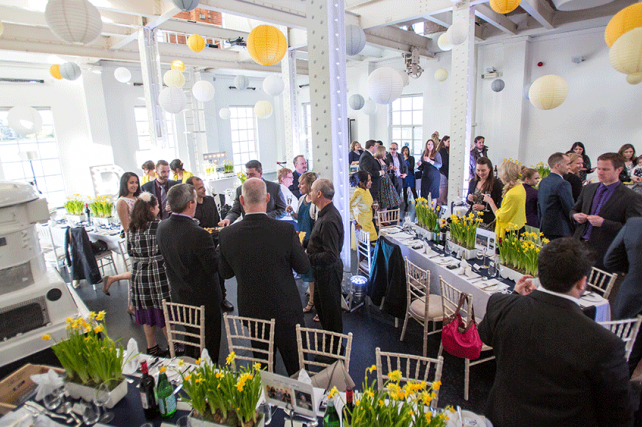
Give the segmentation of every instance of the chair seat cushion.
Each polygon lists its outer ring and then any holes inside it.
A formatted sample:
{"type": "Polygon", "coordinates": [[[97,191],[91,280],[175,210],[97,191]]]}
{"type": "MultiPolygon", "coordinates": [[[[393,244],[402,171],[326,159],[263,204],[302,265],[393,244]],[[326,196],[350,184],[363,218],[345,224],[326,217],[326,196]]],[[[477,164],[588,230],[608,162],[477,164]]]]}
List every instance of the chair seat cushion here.
{"type": "Polygon", "coordinates": [[[420,299],[415,299],[411,304],[409,308],[409,312],[413,317],[427,319],[425,318],[432,319],[439,318],[443,317],[443,311],[441,299],[438,295],[433,295],[429,300],[428,312],[426,316],[425,309],[425,302],[420,299]]]}

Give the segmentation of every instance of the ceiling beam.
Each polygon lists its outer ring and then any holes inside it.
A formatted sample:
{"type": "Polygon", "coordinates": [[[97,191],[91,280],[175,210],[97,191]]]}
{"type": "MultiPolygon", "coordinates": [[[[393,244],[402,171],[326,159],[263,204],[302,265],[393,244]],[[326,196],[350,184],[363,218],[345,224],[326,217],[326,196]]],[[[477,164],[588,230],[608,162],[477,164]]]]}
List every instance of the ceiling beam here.
{"type": "Polygon", "coordinates": [[[241,37],[247,40],[249,33],[241,31],[223,28],[218,26],[196,22],[187,21],[178,19],[171,19],[166,21],[158,26],[161,30],[171,31],[188,34],[198,34],[205,38],[224,39],[234,39],[241,37]]]}
{"type": "Polygon", "coordinates": [[[424,19],[435,23],[444,27],[449,28],[452,24],[452,12],[446,12],[444,13],[438,13],[430,15],[425,16],[424,19]]]}
{"type": "Polygon", "coordinates": [[[501,30],[506,33],[514,35],[518,34],[517,33],[517,25],[505,16],[494,11],[489,7],[485,5],[480,4],[475,7],[475,15],[479,17],[493,26],[501,30]]]}
{"type": "Polygon", "coordinates": [[[397,50],[404,53],[410,53],[412,47],[418,48],[420,55],[431,58],[434,57],[434,53],[429,49],[432,47],[432,41],[428,38],[418,35],[413,32],[394,27],[384,27],[365,31],[367,43],[383,48],[397,50]]]}
{"type": "MultiPolygon", "coordinates": [[[[263,21],[268,23],[295,28],[306,29],[306,15],[304,11],[267,3],[268,2],[249,2],[237,0],[200,0],[199,7],[203,9],[216,11],[263,21]]],[[[305,2],[295,2],[291,1],[292,6],[299,3],[305,5],[305,2]]]]}
{"type": "Polygon", "coordinates": [[[426,16],[447,11],[452,10],[453,4],[450,0],[432,0],[430,1],[398,1],[391,7],[390,3],[381,1],[360,5],[350,9],[351,12],[360,15],[361,26],[364,30],[399,24],[400,23],[426,17],[426,16]]]}
{"type": "Polygon", "coordinates": [[[555,28],[554,24],[553,26],[554,11],[545,1],[541,0],[521,0],[520,6],[530,15],[536,20],[545,28],[550,30],[555,28]]]}

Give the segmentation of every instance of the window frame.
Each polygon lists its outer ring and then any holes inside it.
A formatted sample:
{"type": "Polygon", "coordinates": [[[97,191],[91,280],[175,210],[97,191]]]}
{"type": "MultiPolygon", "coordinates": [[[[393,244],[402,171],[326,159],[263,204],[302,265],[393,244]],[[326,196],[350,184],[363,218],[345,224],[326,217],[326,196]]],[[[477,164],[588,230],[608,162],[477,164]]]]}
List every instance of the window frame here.
{"type": "Polygon", "coordinates": [[[235,171],[245,171],[245,164],[250,160],[259,160],[260,148],[260,143],[258,131],[258,120],[254,112],[254,106],[246,105],[232,105],[228,107],[230,110],[230,140],[232,155],[232,161],[235,171]],[[235,128],[235,122],[240,120],[250,121],[252,127],[239,128],[235,128]],[[241,144],[250,142],[253,141],[254,147],[253,151],[250,147],[240,147],[241,144]],[[243,117],[239,116],[235,117],[235,110],[240,110],[243,109],[245,113],[243,117]],[[238,132],[238,140],[234,141],[234,132],[238,132]],[[241,138],[241,132],[245,133],[246,139],[241,138]],[[235,150],[235,144],[239,144],[239,149],[235,150]],[[248,139],[251,134],[253,136],[252,140],[248,139]]]}
{"type": "Polygon", "coordinates": [[[410,142],[409,146],[410,150],[410,154],[414,156],[421,155],[424,140],[423,135],[423,94],[420,93],[416,94],[405,94],[389,105],[388,112],[388,131],[390,143],[394,142],[398,143],[400,150],[406,142],[410,142]],[[401,109],[397,111],[394,107],[397,101],[401,102],[402,100],[408,98],[417,99],[421,99],[421,109],[414,109],[414,102],[413,102],[410,110],[401,109]],[[402,112],[410,112],[411,124],[393,124],[394,112],[404,113],[402,112]],[[411,133],[411,140],[404,138],[393,138],[394,129],[401,129],[401,133],[405,129],[410,129],[411,133]],[[414,118],[416,112],[420,112],[419,116],[420,118],[416,124],[414,118]],[[419,151],[416,151],[417,147],[417,142],[419,146],[419,151]]]}

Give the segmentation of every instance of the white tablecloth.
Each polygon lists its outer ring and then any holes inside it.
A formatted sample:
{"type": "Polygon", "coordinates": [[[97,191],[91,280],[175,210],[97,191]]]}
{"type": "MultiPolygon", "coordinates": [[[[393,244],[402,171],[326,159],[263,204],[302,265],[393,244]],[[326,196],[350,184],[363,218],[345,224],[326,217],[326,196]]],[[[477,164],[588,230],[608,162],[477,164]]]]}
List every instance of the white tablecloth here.
{"type": "MultiPolygon", "coordinates": [[[[457,289],[473,296],[473,305],[475,309],[475,316],[480,319],[485,315],[487,303],[492,293],[480,289],[463,276],[457,274],[457,270],[450,270],[443,266],[436,263],[437,258],[429,259],[429,255],[424,254],[424,249],[412,249],[409,245],[408,247],[410,235],[392,232],[390,233],[384,233],[387,239],[400,246],[403,256],[408,258],[412,263],[423,269],[430,271],[430,293],[440,295],[440,291],[439,276],[441,275],[446,282],[457,289]]],[[[582,298],[579,303],[583,306],[596,306],[596,321],[607,321],[611,320],[610,306],[607,300],[601,298],[596,301],[589,301],[582,298]]],[[[412,244],[416,245],[420,242],[416,240],[412,244]]]]}
{"type": "MultiPolygon", "coordinates": [[[[115,229],[111,230],[101,229],[94,226],[90,227],[86,227],[87,233],[90,240],[94,242],[98,240],[101,240],[105,242],[110,250],[121,255],[121,251],[119,245],[119,241],[125,240],[120,237],[120,231],[115,229]]],[[[53,239],[56,246],[64,247],[65,236],[65,232],[68,225],[61,225],[57,224],[51,227],[53,239]]]]}

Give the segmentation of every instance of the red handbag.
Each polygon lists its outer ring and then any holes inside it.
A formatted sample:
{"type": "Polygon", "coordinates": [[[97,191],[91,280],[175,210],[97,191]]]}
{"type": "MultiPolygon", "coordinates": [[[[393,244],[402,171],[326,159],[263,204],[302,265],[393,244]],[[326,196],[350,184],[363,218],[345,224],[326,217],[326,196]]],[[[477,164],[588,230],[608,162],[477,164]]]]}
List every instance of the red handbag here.
{"type": "Polygon", "coordinates": [[[478,332],[474,314],[474,310],[472,306],[469,307],[471,315],[470,323],[466,325],[459,312],[464,303],[469,301],[466,294],[461,294],[457,309],[452,316],[444,319],[442,333],[442,346],[451,355],[461,358],[472,360],[479,359],[483,343],[478,332]]]}

